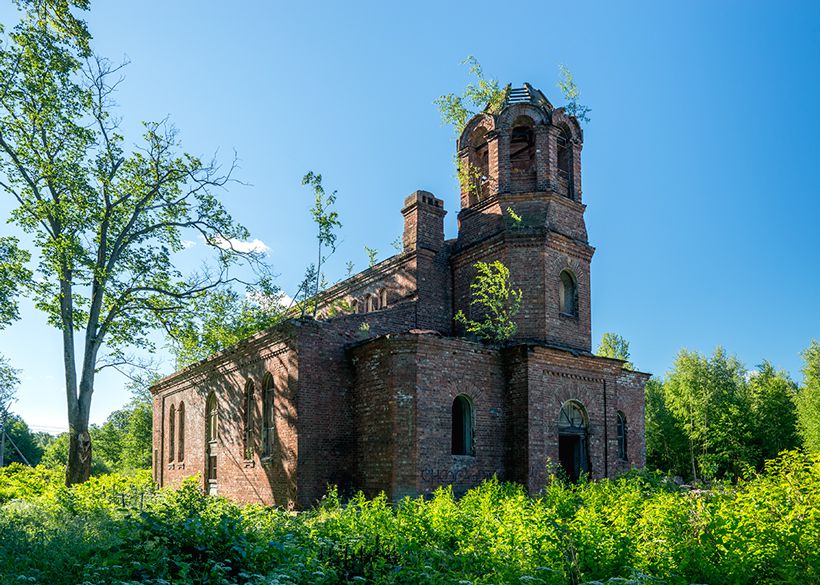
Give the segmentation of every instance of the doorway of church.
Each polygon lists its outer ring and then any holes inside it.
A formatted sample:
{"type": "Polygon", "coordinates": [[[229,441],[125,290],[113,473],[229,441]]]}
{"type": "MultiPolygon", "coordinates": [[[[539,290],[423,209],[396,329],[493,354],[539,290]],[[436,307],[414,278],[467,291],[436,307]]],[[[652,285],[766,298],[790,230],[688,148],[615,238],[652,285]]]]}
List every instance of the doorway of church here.
{"type": "Polygon", "coordinates": [[[568,401],[562,406],[558,423],[558,435],[559,461],[571,482],[577,482],[582,474],[589,471],[589,464],[587,443],[588,429],[587,417],[583,405],[575,401],[568,401]]]}

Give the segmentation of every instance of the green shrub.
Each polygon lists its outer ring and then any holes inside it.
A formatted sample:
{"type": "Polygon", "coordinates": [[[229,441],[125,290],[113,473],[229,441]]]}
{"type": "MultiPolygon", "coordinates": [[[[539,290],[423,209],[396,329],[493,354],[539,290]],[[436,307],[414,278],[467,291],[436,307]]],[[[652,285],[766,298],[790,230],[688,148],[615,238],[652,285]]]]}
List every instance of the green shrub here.
{"type": "Polygon", "coordinates": [[[570,484],[553,479],[536,498],[527,495],[521,486],[491,479],[457,499],[449,488],[441,488],[428,498],[405,499],[394,504],[382,496],[370,500],[359,494],[344,504],[334,489],[312,510],[298,514],[259,505],[240,506],[225,499],[202,495],[199,478],[188,479],[178,490],[154,490],[149,474],[101,476],[69,489],[62,485],[62,473],[13,465],[0,471],[0,584],[238,583],[521,583],[565,585],[579,583],[813,583],[820,579],[820,456],[788,452],[768,463],[765,472],[734,484],[715,484],[707,490],[683,490],[657,472],[632,472],[617,480],[570,484]]]}

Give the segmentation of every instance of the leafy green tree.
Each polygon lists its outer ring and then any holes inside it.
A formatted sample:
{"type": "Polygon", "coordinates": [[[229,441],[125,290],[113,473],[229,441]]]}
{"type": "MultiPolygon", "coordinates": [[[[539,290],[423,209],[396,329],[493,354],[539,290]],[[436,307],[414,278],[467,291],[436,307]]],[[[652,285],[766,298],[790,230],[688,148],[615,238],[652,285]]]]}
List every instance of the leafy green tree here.
{"type": "Polygon", "coordinates": [[[764,361],[749,379],[748,388],[751,416],[751,423],[754,435],[753,443],[757,450],[757,467],[762,469],[764,460],[776,457],[781,451],[795,449],[799,443],[797,432],[797,414],[795,404],[797,386],[784,371],[777,371],[770,362],[764,361]]]}
{"type": "Polygon", "coordinates": [[[502,342],[512,337],[518,329],[514,319],[520,309],[522,297],[521,289],[513,289],[510,285],[510,270],[501,262],[497,260],[491,263],[479,262],[474,265],[477,273],[471,287],[472,291],[470,305],[476,313],[480,313],[480,320],[469,319],[460,309],[453,319],[465,327],[466,332],[477,335],[482,340],[492,342],[502,342]]]}
{"type": "Polygon", "coordinates": [[[575,117],[579,122],[588,123],[590,120],[588,115],[591,109],[586,106],[579,103],[580,95],[580,91],[574,81],[573,75],[567,67],[562,64],[559,67],[560,78],[557,85],[567,102],[565,109],[568,114],[575,117]]]}
{"type": "Polygon", "coordinates": [[[58,435],[44,450],[40,465],[52,469],[63,468],[67,465],[68,459],[69,440],[68,433],[65,432],[58,435]]]}
{"type": "Polygon", "coordinates": [[[101,426],[92,425],[90,431],[95,447],[97,462],[106,468],[108,472],[121,470],[121,464],[124,438],[130,413],[125,409],[121,409],[112,412],[101,426]]]}
{"type": "Polygon", "coordinates": [[[329,256],[335,252],[337,236],[336,231],[342,225],[338,218],[338,213],[331,209],[336,199],[336,191],[327,193],[322,184],[322,175],[310,171],[302,178],[302,184],[312,187],[314,198],[314,204],[310,211],[317,228],[318,259],[315,269],[314,281],[305,284],[313,285],[309,295],[315,299],[312,308],[314,319],[318,308],[318,296],[321,291],[321,284],[322,266],[329,256]],[[323,249],[330,249],[326,257],[323,249]]]}
{"type": "Polygon", "coordinates": [[[142,469],[150,469],[152,461],[152,444],[153,438],[152,434],[153,412],[150,404],[138,403],[133,406],[129,414],[124,436],[122,440],[121,464],[123,469],[129,470],[142,469]]]}
{"type": "Polygon", "coordinates": [[[209,291],[193,300],[180,319],[170,328],[171,348],[178,369],[195,362],[201,360],[238,342],[260,331],[274,326],[281,320],[283,313],[281,302],[282,295],[278,288],[271,283],[258,285],[243,295],[233,289],[220,289],[209,291]]]}
{"type": "Polygon", "coordinates": [[[9,360],[0,354],[0,416],[8,410],[10,404],[14,398],[16,388],[19,383],[19,371],[11,367],[9,360]]]}
{"type": "Polygon", "coordinates": [[[434,102],[440,113],[443,124],[452,126],[456,135],[460,135],[468,121],[480,111],[497,112],[501,107],[505,98],[505,90],[500,87],[498,80],[485,78],[481,65],[474,56],[470,55],[461,63],[468,66],[469,73],[476,80],[467,85],[462,95],[451,93],[440,96],[434,102]]]}
{"type": "Polygon", "coordinates": [[[18,292],[29,281],[31,274],[26,265],[30,258],[29,252],[19,247],[19,239],[11,237],[0,237],[0,329],[8,325],[19,317],[18,292]]]}
{"type": "Polygon", "coordinates": [[[686,437],[691,475],[694,479],[702,478],[711,479],[726,475],[737,476],[753,461],[751,414],[744,381],[745,371],[736,358],[728,356],[720,346],[710,359],[696,352],[681,351],[675,361],[673,369],[664,385],[666,404],[686,437]]]}
{"type": "Polygon", "coordinates": [[[7,442],[5,447],[4,460],[5,465],[15,462],[31,465],[36,465],[41,459],[43,452],[35,434],[21,417],[13,414],[9,414],[6,420],[5,429],[7,436],[7,442]]]}
{"type": "Polygon", "coordinates": [[[652,378],[645,385],[645,432],[647,465],[651,468],[658,469],[680,476],[687,476],[690,471],[688,457],[688,442],[681,426],[671,412],[667,404],[666,392],[663,380],[652,378]]]}
{"type": "MultiPolygon", "coordinates": [[[[21,286],[28,282],[31,276],[30,271],[25,266],[30,257],[28,252],[19,248],[19,242],[16,238],[8,237],[0,237],[0,331],[19,317],[18,293],[21,286]]],[[[19,382],[18,371],[12,367],[6,358],[0,353],[0,429],[3,425],[3,418],[8,412],[8,407],[14,396],[15,390],[19,382]]]]}
{"type": "Polygon", "coordinates": [[[803,374],[804,378],[803,384],[798,393],[796,400],[799,433],[805,448],[809,451],[816,452],[820,451],[820,342],[814,339],[809,346],[802,354],[804,361],[803,374]]]}
{"type": "Polygon", "coordinates": [[[630,362],[629,343],[625,338],[615,333],[605,332],[602,336],[596,355],[611,358],[622,360],[625,362],[623,366],[625,369],[634,370],[634,365],[630,362]]]}
{"type": "Polygon", "coordinates": [[[122,68],[92,54],[85,24],[72,16],[71,7],[88,8],[86,0],[33,0],[23,3],[22,21],[0,43],[0,187],[13,202],[11,221],[31,236],[40,260],[33,289],[37,307],[46,313],[49,322],[62,332],[69,433],[67,484],[82,482],[90,476],[92,458],[89,416],[96,375],[101,369],[126,362],[130,348],[152,348],[150,333],[157,328],[168,328],[194,297],[236,280],[229,270],[241,259],[258,259],[259,253],[239,250],[233,243],[248,238],[248,232],[231,218],[216,193],[229,183],[232,167],[223,173],[216,162],[204,162],[196,156],[180,152],[176,131],[166,122],[146,122],[142,145],[128,152],[113,105],[113,95],[121,79],[122,68]],[[198,233],[215,255],[214,265],[186,278],[176,267],[173,255],[183,249],[183,234],[198,233]]]}

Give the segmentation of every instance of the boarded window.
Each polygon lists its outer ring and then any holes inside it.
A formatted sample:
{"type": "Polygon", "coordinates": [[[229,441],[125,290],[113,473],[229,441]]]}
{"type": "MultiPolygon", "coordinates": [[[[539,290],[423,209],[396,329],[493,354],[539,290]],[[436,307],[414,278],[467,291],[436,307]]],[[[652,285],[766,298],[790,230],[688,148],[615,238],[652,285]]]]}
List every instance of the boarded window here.
{"type": "Polygon", "coordinates": [[[473,411],[472,404],[468,397],[464,395],[459,395],[454,400],[452,406],[452,455],[474,455],[473,440],[473,411]]]}
{"type": "Polygon", "coordinates": [[[180,403],[178,411],[178,454],[177,458],[179,462],[184,461],[185,447],[185,408],[184,403],[180,403]]]}
{"type": "Polygon", "coordinates": [[[175,455],[175,431],[176,413],[176,409],[174,405],[171,405],[169,410],[168,421],[168,435],[169,439],[168,454],[168,461],[173,463],[175,455]]]}
{"type": "Polygon", "coordinates": [[[565,270],[560,274],[559,295],[559,302],[560,312],[565,315],[577,317],[577,288],[575,278],[570,272],[565,270]]]}

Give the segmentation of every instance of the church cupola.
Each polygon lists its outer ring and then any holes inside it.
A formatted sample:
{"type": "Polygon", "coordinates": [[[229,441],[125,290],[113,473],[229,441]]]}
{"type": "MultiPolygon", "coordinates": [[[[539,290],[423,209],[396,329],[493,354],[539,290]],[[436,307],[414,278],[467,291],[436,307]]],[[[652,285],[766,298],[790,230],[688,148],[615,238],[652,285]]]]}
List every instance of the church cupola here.
{"type": "Polygon", "coordinates": [[[486,110],[472,118],[465,127],[458,141],[459,176],[461,184],[461,208],[468,208],[499,194],[550,192],[581,202],[580,175],[580,156],[583,139],[582,131],[576,119],[566,114],[563,108],[555,108],[540,91],[526,83],[520,88],[506,87],[502,105],[494,112],[486,110]]]}
{"type": "Polygon", "coordinates": [[[591,349],[590,263],[594,250],[588,243],[581,189],[581,154],[583,134],[576,118],[553,106],[542,92],[525,83],[519,88],[506,87],[501,106],[478,113],[466,125],[458,141],[458,153],[461,205],[458,236],[451,259],[454,281],[453,308],[469,314],[474,262],[499,260],[509,268],[513,285],[523,291],[522,307],[516,319],[518,339],[536,340],[587,352],[591,349]]]}

